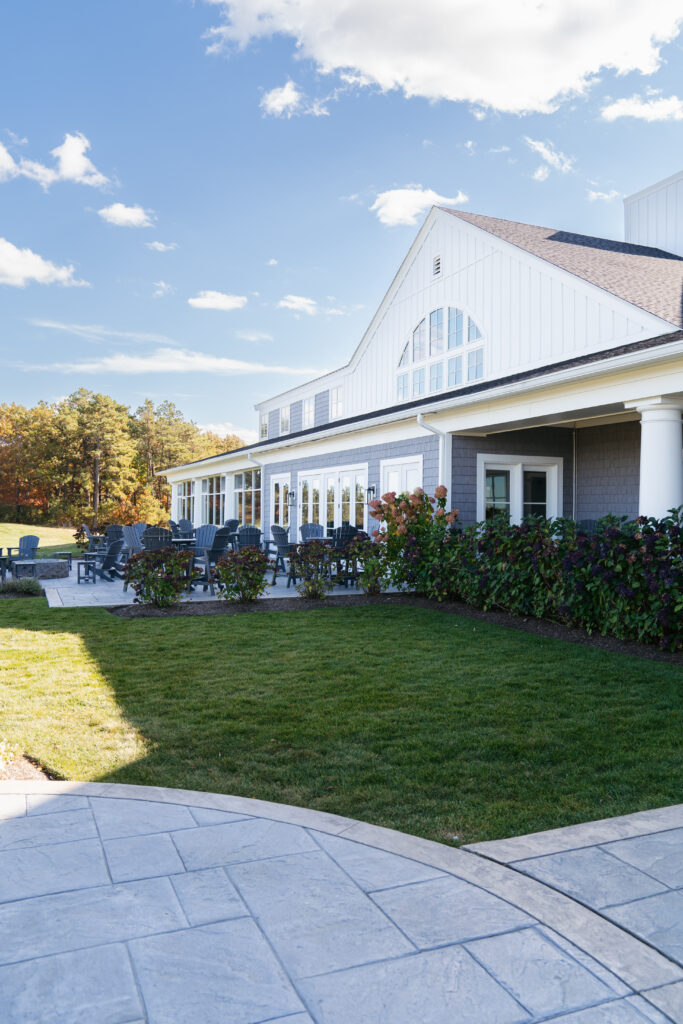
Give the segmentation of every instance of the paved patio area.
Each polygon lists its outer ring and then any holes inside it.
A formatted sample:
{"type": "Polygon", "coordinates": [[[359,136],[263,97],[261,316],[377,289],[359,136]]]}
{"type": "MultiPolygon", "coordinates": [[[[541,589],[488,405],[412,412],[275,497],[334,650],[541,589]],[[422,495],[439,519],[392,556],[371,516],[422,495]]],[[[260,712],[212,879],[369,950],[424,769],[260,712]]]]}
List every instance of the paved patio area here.
{"type": "Polygon", "coordinates": [[[336,816],[288,806],[212,794],[101,784],[0,782],[0,1020],[5,1024],[141,1024],[266,1024],[519,1024],[552,1020],[568,1024],[639,1024],[683,1021],[683,915],[671,909],[682,898],[683,806],[462,851],[336,816]],[[649,922],[660,921],[661,931],[643,925],[643,905],[649,922]]]}
{"type": "MultiPolygon", "coordinates": [[[[44,579],[40,581],[45,591],[49,607],[103,607],[130,604],[134,603],[134,592],[130,587],[124,591],[122,580],[116,580],[109,582],[98,580],[97,584],[89,583],[77,584],[76,569],[76,560],[68,578],[56,579],[44,579]]],[[[300,595],[292,584],[288,589],[285,576],[279,575],[275,584],[266,591],[264,598],[296,598],[300,595]]],[[[183,595],[181,602],[191,602],[213,600],[210,591],[199,586],[191,594],[183,595]]],[[[362,591],[352,586],[347,587],[337,586],[330,591],[330,595],[362,595],[362,591]]]]}

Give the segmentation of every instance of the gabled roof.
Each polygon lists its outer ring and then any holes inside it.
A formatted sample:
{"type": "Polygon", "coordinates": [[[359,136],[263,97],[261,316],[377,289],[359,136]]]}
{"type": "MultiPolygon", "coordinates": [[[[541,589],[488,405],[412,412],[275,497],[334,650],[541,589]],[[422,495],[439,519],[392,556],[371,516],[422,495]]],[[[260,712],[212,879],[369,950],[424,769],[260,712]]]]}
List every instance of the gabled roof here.
{"type": "Polygon", "coordinates": [[[678,327],[683,327],[683,258],[656,248],[588,236],[481,215],[443,207],[438,208],[607,291],[628,302],[678,327]]]}

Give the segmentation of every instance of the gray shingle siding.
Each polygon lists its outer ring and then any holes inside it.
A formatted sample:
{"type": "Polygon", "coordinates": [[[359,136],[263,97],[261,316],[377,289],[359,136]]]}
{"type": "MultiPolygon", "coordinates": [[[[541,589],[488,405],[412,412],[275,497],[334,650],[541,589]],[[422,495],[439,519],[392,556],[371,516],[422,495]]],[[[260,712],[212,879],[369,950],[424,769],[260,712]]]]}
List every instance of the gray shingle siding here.
{"type": "Polygon", "coordinates": [[[329,421],[330,397],[329,389],[315,395],[314,410],[314,423],[315,427],[327,424],[329,421]]]}
{"type": "Polygon", "coordinates": [[[290,404],[290,433],[296,433],[302,429],[302,401],[297,401],[290,404]]]}
{"type": "Polygon", "coordinates": [[[638,516],[640,460],[640,422],[627,422],[577,430],[577,519],[597,519],[607,514],[624,515],[633,518],[638,516]]]}
{"type": "MultiPolygon", "coordinates": [[[[422,454],[423,458],[423,488],[431,494],[439,482],[439,445],[437,436],[427,436],[389,443],[385,443],[297,459],[264,467],[263,520],[265,534],[270,537],[271,513],[270,506],[271,494],[270,477],[290,473],[292,487],[296,488],[298,473],[311,472],[321,469],[368,463],[368,484],[376,486],[378,497],[381,488],[380,460],[392,458],[409,457],[422,454]]],[[[292,508],[290,538],[298,540],[298,508],[292,508]]]]}
{"type": "Polygon", "coordinates": [[[452,498],[451,505],[460,511],[460,521],[464,526],[476,522],[476,467],[477,455],[481,453],[507,455],[532,455],[563,458],[563,515],[572,516],[573,441],[571,428],[544,428],[516,431],[482,437],[466,437],[454,435],[452,443],[452,498]]]}
{"type": "Polygon", "coordinates": [[[280,418],[280,413],[279,409],[269,411],[268,422],[268,437],[273,438],[279,436],[280,418]]]}

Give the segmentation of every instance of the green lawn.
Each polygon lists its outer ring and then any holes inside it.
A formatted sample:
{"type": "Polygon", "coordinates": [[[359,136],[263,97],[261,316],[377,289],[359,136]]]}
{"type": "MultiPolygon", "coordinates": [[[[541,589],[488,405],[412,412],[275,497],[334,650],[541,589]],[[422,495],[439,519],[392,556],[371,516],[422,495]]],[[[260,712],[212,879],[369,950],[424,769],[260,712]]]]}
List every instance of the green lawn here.
{"type": "Polygon", "coordinates": [[[683,668],[537,637],[428,609],[382,606],[197,618],[122,620],[100,609],[48,610],[43,599],[0,601],[0,732],[63,777],[211,790],[310,806],[445,841],[456,834],[465,842],[526,832],[678,802],[683,765],[683,668]]]}
{"type": "Polygon", "coordinates": [[[39,537],[38,556],[45,556],[57,551],[70,550],[73,554],[77,554],[79,550],[74,539],[74,528],[51,527],[0,522],[0,546],[4,551],[9,546],[18,547],[20,537],[29,534],[39,537]]]}

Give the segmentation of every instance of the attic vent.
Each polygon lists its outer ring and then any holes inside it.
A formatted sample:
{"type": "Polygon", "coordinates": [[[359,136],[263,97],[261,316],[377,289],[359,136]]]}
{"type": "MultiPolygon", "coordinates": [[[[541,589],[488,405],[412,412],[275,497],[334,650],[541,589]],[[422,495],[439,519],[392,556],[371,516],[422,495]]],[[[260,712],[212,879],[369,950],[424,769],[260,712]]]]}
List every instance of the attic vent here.
{"type": "Polygon", "coordinates": [[[433,259],[432,270],[433,276],[439,275],[441,271],[441,260],[440,256],[435,256],[433,259]]]}

